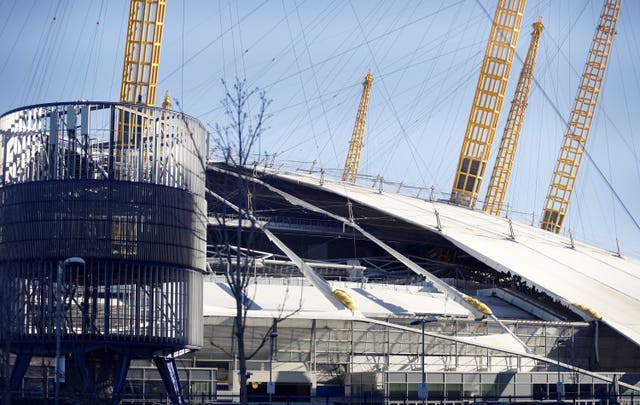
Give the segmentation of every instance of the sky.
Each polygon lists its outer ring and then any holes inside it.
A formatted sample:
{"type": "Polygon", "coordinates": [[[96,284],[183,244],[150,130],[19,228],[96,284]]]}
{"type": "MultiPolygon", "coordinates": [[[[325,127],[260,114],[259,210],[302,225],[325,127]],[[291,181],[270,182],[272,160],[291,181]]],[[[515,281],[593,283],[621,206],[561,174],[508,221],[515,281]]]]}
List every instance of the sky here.
{"type": "MultiPolygon", "coordinates": [[[[227,122],[219,101],[224,97],[223,83],[245,78],[249,86],[264,90],[271,101],[266,129],[253,153],[287,169],[324,169],[330,175],[339,175],[343,168],[366,73],[370,68],[374,77],[361,162],[359,184],[371,185],[378,174],[393,183],[429,188],[433,186],[437,196],[445,199],[451,188],[495,7],[494,0],[322,0],[260,0],[226,1],[168,0],[158,82],[158,106],[166,90],[171,94],[174,107],[201,120],[210,131],[227,122]]],[[[0,0],[0,113],[25,105],[72,100],[118,101],[129,4],[126,0],[0,0]]],[[[640,1],[623,0],[608,70],[587,146],[590,158],[584,160],[562,232],[572,231],[573,237],[615,252],[617,238],[623,255],[640,257],[640,142],[637,131],[640,126],[640,1]]],[[[513,94],[530,39],[531,25],[542,15],[544,28],[523,129],[506,199],[513,219],[538,226],[574,99],[602,7],[603,0],[528,0],[505,100],[480,198],[484,197],[513,94]]]]}

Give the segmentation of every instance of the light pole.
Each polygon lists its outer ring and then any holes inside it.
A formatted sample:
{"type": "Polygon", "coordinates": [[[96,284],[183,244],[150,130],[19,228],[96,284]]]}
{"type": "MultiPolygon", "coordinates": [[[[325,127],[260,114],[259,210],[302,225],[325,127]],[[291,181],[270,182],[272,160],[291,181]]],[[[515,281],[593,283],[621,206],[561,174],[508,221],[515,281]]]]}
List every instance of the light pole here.
{"type": "Polygon", "coordinates": [[[58,263],[57,272],[56,299],[56,325],[55,338],[56,342],[55,355],[55,404],[59,405],[59,384],[65,380],[64,359],[60,354],[61,350],[61,339],[62,317],[62,278],[64,270],[68,264],[80,264],[85,265],[84,259],[77,257],[70,257],[58,263]]]}
{"type": "Polygon", "coordinates": [[[269,402],[273,401],[272,400],[272,396],[275,392],[275,385],[272,380],[272,371],[273,349],[273,345],[274,337],[275,339],[278,335],[277,331],[272,331],[270,334],[270,344],[269,367],[269,381],[267,387],[267,392],[269,396],[269,402]]]}
{"type": "Polygon", "coordinates": [[[562,399],[563,389],[563,384],[561,380],[560,373],[560,347],[561,347],[567,343],[567,339],[558,339],[556,343],[557,359],[557,387],[556,385],[557,393],[557,400],[559,403],[562,399]]]}
{"type": "Polygon", "coordinates": [[[416,313],[415,315],[420,318],[415,320],[410,323],[412,325],[416,325],[421,324],[421,383],[418,388],[418,398],[424,401],[428,400],[428,386],[426,381],[425,364],[425,324],[437,321],[437,318],[433,316],[427,316],[427,314],[416,313]]]}

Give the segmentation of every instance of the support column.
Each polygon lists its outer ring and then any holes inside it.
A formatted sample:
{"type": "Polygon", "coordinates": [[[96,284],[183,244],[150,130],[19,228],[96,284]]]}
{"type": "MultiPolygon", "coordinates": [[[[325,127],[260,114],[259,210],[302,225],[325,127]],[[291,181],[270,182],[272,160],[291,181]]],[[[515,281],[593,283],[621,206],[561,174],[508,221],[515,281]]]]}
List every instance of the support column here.
{"type": "Polygon", "coordinates": [[[75,352],[74,358],[77,370],[83,382],[83,389],[85,393],[95,393],[95,388],[93,368],[95,366],[95,362],[89,363],[86,353],[82,351],[75,352]]]}
{"type": "Polygon", "coordinates": [[[20,385],[28,367],[32,356],[31,354],[17,354],[10,378],[10,392],[19,391],[20,385]]]}
{"type": "Polygon", "coordinates": [[[122,389],[124,385],[130,364],[130,358],[128,354],[120,354],[115,374],[112,398],[118,400],[121,394],[122,389]]]}
{"type": "Polygon", "coordinates": [[[185,404],[184,399],[182,395],[178,372],[176,364],[173,358],[154,357],[154,361],[162,379],[166,389],[173,404],[185,404]]]}

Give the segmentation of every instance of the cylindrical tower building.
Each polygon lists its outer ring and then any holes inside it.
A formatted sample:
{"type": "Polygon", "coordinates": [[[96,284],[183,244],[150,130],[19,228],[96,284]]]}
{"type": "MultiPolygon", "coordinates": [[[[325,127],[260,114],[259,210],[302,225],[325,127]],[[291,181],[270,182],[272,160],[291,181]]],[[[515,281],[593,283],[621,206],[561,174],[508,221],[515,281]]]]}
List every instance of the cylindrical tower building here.
{"type": "MultiPolygon", "coordinates": [[[[52,356],[58,353],[83,362],[96,349],[114,352],[120,373],[125,375],[129,358],[163,357],[202,344],[202,275],[205,268],[206,240],[206,205],[204,197],[206,130],[198,120],[178,112],[135,105],[83,101],[30,106],[9,112],[0,117],[0,277],[5,317],[3,339],[11,351],[18,354],[12,382],[20,375],[20,365],[34,355],[52,356]]],[[[116,375],[114,391],[119,389],[116,375]]]]}

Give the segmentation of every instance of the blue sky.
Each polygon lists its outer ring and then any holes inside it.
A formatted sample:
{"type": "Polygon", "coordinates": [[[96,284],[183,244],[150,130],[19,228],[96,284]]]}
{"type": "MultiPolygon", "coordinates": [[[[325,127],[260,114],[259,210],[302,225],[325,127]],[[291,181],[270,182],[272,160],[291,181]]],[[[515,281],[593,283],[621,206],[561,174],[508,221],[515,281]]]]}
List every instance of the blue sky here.
{"type": "MultiPolygon", "coordinates": [[[[246,78],[249,84],[264,89],[272,100],[268,127],[256,153],[277,153],[276,165],[309,169],[312,161],[336,175],[343,168],[365,73],[371,68],[374,78],[360,172],[411,185],[432,187],[444,195],[450,191],[491,22],[484,10],[493,15],[495,3],[487,0],[399,1],[374,0],[168,1],[158,87],[159,100],[167,89],[185,112],[202,120],[210,129],[225,121],[219,102],[223,95],[222,79],[246,78]]],[[[129,2],[122,0],[0,0],[0,112],[35,103],[83,99],[118,101],[129,2]]],[[[614,251],[618,237],[623,254],[640,257],[640,232],[597,171],[603,172],[637,222],[640,218],[640,142],[638,138],[640,87],[640,1],[623,0],[608,72],[588,144],[594,162],[584,160],[564,230],[572,229],[574,237],[614,251]]],[[[602,6],[602,0],[528,0],[517,51],[523,60],[530,40],[531,24],[541,16],[545,25],[534,75],[552,102],[548,102],[540,88],[533,87],[507,198],[514,219],[538,224],[568,118],[602,6]]],[[[490,161],[493,165],[522,62],[515,60],[490,161]]],[[[490,168],[485,178],[482,199],[489,181],[490,168]]]]}

